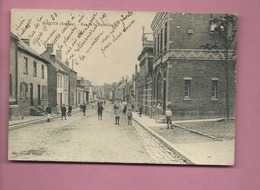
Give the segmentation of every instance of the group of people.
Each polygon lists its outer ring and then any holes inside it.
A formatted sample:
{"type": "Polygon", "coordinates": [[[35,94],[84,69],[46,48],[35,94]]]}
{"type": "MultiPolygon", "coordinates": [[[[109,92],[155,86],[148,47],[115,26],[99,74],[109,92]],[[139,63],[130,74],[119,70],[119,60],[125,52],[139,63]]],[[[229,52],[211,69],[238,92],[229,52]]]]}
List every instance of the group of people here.
{"type": "MultiPolygon", "coordinates": [[[[115,125],[120,125],[120,120],[121,112],[127,117],[128,125],[132,125],[132,114],[134,107],[133,105],[124,105],[123,109],[120,109],[120,107],[118,104],[114,104],[113,110],[114,108],[115,121],[115,125]]],[[[64,120],[68,119],[65,117],[71,117],[72,111],[72,107],[70,104],[67,109],[64,103],[60,108],[61,110],[61,120],[66,119],[64,120]]],[[[167,125],[167,129],[173,128],[172,119],[173,113],[170,108],[171,107],[167,107],[167,108],[165,111],[165,116],[167,125]]],[[[104,110],[103,106],[103,102],[98,102],[97,107],[98,120],[102,120],[103,110],[104,110]]],[[[47,118],[47,122],[51,122],[50,121],[52,110],[52,108],[49,104],[46,108],[47,118]]],[[[80,104],[80,108],[83,113],[83,116],[87,115],[86,114],[86,105],[85,103],[81,105],[80,104]]],[[[138,110],[139,111],[139,115],[141,118],[142,114],[143,108],[141,105],[138,110]]]]}
{"type": "MultiPolygon", "coordinates": [[[[127,116],[128,124],[128,125],[132,125],[132,107],[130,106],[124,105],[124,108],[122,110],[123,114],[127,116]]],[[[121,112],[120,108],[118,104],[115,104],[114,107],[115,121],[115,125],[120,125],[119,120],[120,122],[120,118],[121,112]]]]}
{"type": "MultiPolygon", "coordinates": [[[[65,105],[64,103],[61,107],[61,119],[62,121],[64,117],[65,121],[67,119],[66,116],[69,117],[73,116],[71,115],[72,111],[72,106],[70,105],[68,106],[68,110],[65,105]]],[[[45,110],[47,114],[47,122],[50,122],[50,120],[52,112],[52,107],[50,105],[49,103],[45,110]]]]}

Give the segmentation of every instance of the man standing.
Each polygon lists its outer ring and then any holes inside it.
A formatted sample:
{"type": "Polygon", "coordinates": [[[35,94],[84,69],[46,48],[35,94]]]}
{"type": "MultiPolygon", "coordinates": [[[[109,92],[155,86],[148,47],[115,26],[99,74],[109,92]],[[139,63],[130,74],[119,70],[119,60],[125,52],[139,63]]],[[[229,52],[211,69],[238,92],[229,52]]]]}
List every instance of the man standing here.
{"type": "Polygon", "coordinates": [[[170,126],[172,130],[173,127],[172,122],[172,117],[171,119],[172,115],[172,112],[169,108],[168,106],[167,109],[165,112],[167,127],[168,130],[170,126]]]}
{"type": "Polygon", "coordinates": [[[99,121],[99,117],[102,121],[102,117],[103,107],[101,103],[98,105],[98,111],[97,109],[98,115],[98,119],[99,121]]]}
{"type": "Polygon", "coordinates": [[[67,110],[65,104],[63,104],[61,108],[61,120],[63,120],[63,116],[64,117],[66,121],[66,112],[67,110]]]}
{"type": "Polygon", "coordinates": [[[67,116],[70,117],[71,117],[72,107],[73,106],[69,105],[68,110],[67,116]]]}
{"type": "Polygon", "coordinates": [[[83,116],[85,116],[86,110],[86,106],[85,102],[82,106],[83,116]]]}
{"type": "Polygon", "coordinates": [[[47,122],[50,122],[51,112],[52,114],[52,109],[50,105],[48,104],[47,108],[46,106],[47,118],[47,122]]]}

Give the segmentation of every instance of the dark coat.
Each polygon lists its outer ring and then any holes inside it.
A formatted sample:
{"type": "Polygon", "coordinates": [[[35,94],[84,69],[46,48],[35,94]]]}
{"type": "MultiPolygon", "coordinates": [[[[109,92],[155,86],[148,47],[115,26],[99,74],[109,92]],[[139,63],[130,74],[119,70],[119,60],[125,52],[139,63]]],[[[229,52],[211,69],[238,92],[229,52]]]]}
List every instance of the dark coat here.
{"type": "Polygon", "coordinates": [[[67,110],[65,106],[64,108],[62,105],[61,110],[62,114],[65,114],[67,110]]]}
{"type": "Polygon", "coordinates": [[[49,106],[46,108],[46,112],[49,114],[53,113],[52,112],[52,110],[51,106],[49,106]]]}
{"type": "Polygon", "coordinates": [[[103,109],[103,106],[99,105],[98,108],[97,112],[100,113],[102,113],[103,109]]]}
{"type": "Polygon", "coordinates": [[[86,110],[86,105],[82,105],[82,111],[85,112],[86,110]]]}

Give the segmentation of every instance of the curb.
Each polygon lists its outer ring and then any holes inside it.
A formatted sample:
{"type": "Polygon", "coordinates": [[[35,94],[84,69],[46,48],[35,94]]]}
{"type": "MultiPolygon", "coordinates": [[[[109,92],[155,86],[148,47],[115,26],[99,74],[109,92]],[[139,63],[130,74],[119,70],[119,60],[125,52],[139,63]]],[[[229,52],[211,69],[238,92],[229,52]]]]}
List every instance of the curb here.
{"type": "Polygon", "coordinates": [[[218,141],[223,141],[225,140],[209,135],[204,133],[191,129],[181,126],[177,124],[173,123],[173,124],[175,127],[179,127],[180,128],[188,131],[191,132],[201,135],[206,137],[211,138],[218,141]]]}
{"type": "MultiPolygon", "coordinates": [[[[42,117],[44,118],[40,117],[42,118],[26,121],[25,121],[15,124],[9,125],[9,129],[8,130],[10,131],[15,130],[20,128],[25,127],[31,124],[36,124],[40,123],[47,122],[47,117],[42,117]]],[[[55,119],[59,117],[59,115],[56,115],[52,117],[51,116],[51,120],[55,119]]]]}
{"type": "Polygon", "coordinates": [[[133,121],[134,121],[138,124],[144,129],[148,132],[168,148],[172,151],[180,155],[180,156],[187,164],[192,165],[196,165],[196,163],[197,161],[191,159],[188,157],[192,157],[191,156],[184,152],[180,149],[161,136],[156,133],[150,129],[141,124],[140,122],[133,118],[132,117],[133,121]]]}

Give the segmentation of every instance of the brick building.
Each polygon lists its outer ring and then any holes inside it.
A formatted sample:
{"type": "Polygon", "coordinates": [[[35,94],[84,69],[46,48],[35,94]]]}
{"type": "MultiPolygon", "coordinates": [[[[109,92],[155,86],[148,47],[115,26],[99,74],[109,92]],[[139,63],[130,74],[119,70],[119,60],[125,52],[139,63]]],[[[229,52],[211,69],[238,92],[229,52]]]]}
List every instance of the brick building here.
{"type": "MultiPolygon", "coordinates": [[[[153,76],[153,99],[161,110],[162,114],[168,105],[175,108],[175,118],[192,118],[215,117],[225,117],[226,107],[226,86],[225,71],[223,66],[224,60],[224,51],[217,52],[212,50],[202,49],[201,46],[207,43],[216,44],[221,42],[219,36],[214,34],[214,23],[211,22],[213,18],[222,15],[181,13],[157,13],[151,25],[153,32],[154,45],[153,76]]],[[[230,112],[234,117],[235,109],[235,66],[236,61],[234,57],[229,71],[230,108],[230,112]]]]}
{"type": "Polygon", "coordinates": [[[148,39],[147,35],[151,35],[143,33],[143,49],[141,53],[138,57],[139,63],[140,61],[139,67],[140,69],[139,76],[138,91],[140,94],[139,108],[141,105],[143,108],[143,113],[146,115],[151,115],[151,109],[153,104],[152,101],[152,80],[153,60],[153,41],[148,39]]]}

